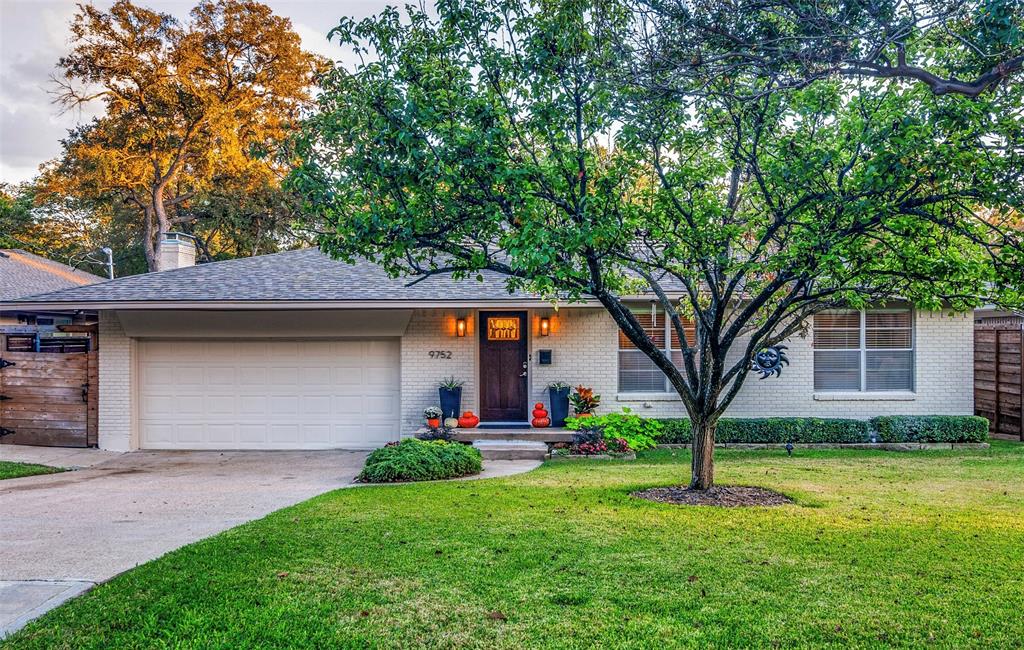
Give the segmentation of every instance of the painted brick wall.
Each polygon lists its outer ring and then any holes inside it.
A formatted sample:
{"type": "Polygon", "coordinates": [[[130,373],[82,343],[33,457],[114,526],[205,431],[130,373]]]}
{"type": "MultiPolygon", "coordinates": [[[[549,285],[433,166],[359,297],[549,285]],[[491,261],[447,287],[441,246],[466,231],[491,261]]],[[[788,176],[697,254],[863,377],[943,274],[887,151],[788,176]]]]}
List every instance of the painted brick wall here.
{"type": "Polygon", "coordinates": [[[453,376],[464,381],[462,404],[462,410],[477,411],[476,398],[476,375],[477,333],[474,312],[418,309],[414,312],[401,343],[402,436],[410,436],[423,425],[423,411],[426,407],[439,405],[438,383],[443,377],[453,376]],[[467,332],[465,337],[457,337],[455,330],[456,318],[467,318],[467,332]],[[431,351],[451,354],[451,359],[431,357],[431,351]]]}
{"type": "Polygon", "coordinates": [[[98,392],[98,446],[102,449],[117,451],[128,451],[139,447],[133,431],[133,374],[135,350],[135,341],[125,335],[120,322],[114,312],[100,311],[99,316],[98,335],[99,339],[98,356],[99,387],[98,392]]]}
{"type": "MultiPolygon", "coordinates": [[[[810,335],[794,337],[787,342],[790,362],[781,377],[761,380],[751,375],[725,415],[729,417],[759,417],[769,415],[865,418],[888,414],[973,414],[973,319],[971,314],[953,314],[945,312],[916,312],[915,317],[915,392],[902,394],[868,393],[815,394],[813,390],[813,354],[810,335]]],[[[617,395],[617,357],[610,355],[592,366],[592,383],[605,397],[603,412],[626,406],[643,415],[665,417],[683,417],[685,413],[678,399],[670,395],[617,395]]],[[[615,349],[617,332],[614,323],[607,317],[607,332],[601,335],[607,348],[615,349]]]]}
{"type": "MultiPolygon", "coordinates": [[[[810,339],[797,337],[788,342],[791,362],[782,377],[760,381],[751,377],[727,415],[734,417],[754,417],[768,414],[867,418],[882,414],[970,414],[973,410],[973,322],[970,314],[916,313],[916,393],[901,395],[828,394],[815,396],[812,389],[813,366],[810,339]]],[[[529,343],[529,394],[532,402],[548,403],[547,384],[556,381],[592,386],[603,398],[601,412],[617,411],[624,405],[645,416],[683,417],[682,404],[671,395],[617,395],[617,327],[601,308],[565,308],[558,310],[538,309],[529,311],[531,335],[529,343]],[[539,337],[539,318],[551,317],[551,335],[539,337]],[[552,349],[552,365],[540,366],[537,352],[542,349],[552,349]]],[[[423,424],[422,409],[438,403],[437,382],[449,374],[465,380],[462,409],[477,411],[478,357],[476,311],[416,310],[401,341],[402,435],[410,435],[423,424]],[[455,319],[465,316],[469,330],[464,338],[455,336],[455,319]],[[451,352],[451,358],[431,357],[430,351],[451,352]]],[[[101,312],[99,330],[99,447],[114,450],[131,450],[138,446],[133,430],[133,375],[135,342],[126,336],[114,312],[101,312]]]]}
{"type": "Polygon", "coordinates": [[[605,406],[613,406],[617,381],[617,328],[603,308],[562,308],[557,311],[551,310],[538,310],[531,314],[534,327],[531,362],[531,400],[549,405],[548,384],[560,381],[574,386],[581,385],[592,387],[605,401],[605,406]],[[550,317],[551,333],[546,337],[538,337],[540,317],[550,317]],[[537,351],[541,349],[552,350],[552,365],[539,365],[537,351]]]}

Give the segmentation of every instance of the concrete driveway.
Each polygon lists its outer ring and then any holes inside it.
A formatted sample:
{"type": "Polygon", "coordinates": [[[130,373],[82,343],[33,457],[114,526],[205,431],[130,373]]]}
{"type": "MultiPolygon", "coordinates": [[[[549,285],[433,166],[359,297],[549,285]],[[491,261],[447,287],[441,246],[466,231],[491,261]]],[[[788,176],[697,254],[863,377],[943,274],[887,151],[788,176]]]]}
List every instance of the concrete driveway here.
{"type": "MultiPolygon", "coordinates": [[[[276,452],[144,452],[99,456],[98,464],[59,474],[0,481],[0,637],[70,597],[131,568],[180,547],[322,493],[351,484],[363,465],[367,453],[342,451],[276,452]]],[[[50,462],[56,466],[84,465],[101,453],[85,451],[50,462]]],[[[44,457],[32,458],[32,452],[0,446],[0,459],[45,462],[44,457]]]]}

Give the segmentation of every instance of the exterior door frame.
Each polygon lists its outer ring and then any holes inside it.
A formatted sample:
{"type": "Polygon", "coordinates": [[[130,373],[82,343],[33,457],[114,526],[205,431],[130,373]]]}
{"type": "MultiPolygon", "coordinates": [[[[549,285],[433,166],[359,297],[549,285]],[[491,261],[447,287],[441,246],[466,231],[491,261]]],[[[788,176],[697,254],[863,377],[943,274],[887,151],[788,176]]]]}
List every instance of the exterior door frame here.
{"type": "Polygon", "coordinates": [[[481,419],[485,423],[504,422],[520,424],[528,422],[529,416],[531,379],[530,374],[530,343],[531,321],[530,311],[525,309],[513,310],[492,309],[477,311],[477,334],[476,338],[477,354],[477,403],[481,419]],[[516,364],[521,375],[521,403],[516,413],[506,413],[505,417],[498,418],[485,416],[485,399],[486,383],[484,367],[486,362],[487,336],[487,318],[497,316],[518,317],[520,321],[520,338],[518,342],[518,350],[522,365],[516,364]]]}

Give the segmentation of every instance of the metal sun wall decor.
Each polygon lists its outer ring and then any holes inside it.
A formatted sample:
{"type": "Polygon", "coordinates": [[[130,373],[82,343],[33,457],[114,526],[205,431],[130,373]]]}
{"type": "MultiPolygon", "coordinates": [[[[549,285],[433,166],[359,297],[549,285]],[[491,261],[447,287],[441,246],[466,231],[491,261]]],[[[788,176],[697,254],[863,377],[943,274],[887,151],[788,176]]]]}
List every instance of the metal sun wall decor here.
{"type": "Polygon", "coordinates": [[[754,355],[752,362],[752,369],[761,374],[760,380],[773,376],[780,376],[784,365],[789,365],[789,362],[784,351],[788,347],[783,345],[776,345],[763,348],[754,355]]]}

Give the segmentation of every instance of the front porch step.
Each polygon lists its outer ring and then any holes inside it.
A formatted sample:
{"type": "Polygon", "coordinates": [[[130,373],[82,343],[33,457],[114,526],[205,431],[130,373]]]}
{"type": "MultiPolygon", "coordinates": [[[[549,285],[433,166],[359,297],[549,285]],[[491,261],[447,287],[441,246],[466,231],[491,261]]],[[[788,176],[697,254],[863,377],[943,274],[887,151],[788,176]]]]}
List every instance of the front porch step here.
{"type": "Polygon", "coordinates": [[[567,429],[557,428],[529,429],[472,429],[455,429],[455,439],[462,442],[472,442],[478,440],[507,440],[540,442],[545,443],[572,442],[574,433],[567,429]]]}
{"type": "Polygon", "coordinates": [[[473,446],[477,448],[485,460],[542,460],[547,457],[548,449],[544,442],[521,440],[497,439],[477,439],[472,441],[473,446]]]}

